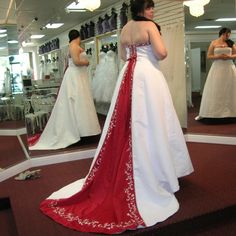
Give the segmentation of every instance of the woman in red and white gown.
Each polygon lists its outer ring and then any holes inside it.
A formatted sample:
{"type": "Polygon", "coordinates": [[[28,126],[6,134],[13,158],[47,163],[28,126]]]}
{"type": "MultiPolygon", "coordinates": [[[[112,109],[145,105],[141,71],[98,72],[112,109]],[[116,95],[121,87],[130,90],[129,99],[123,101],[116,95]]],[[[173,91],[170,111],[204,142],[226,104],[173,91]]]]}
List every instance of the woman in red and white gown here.
{"type": "Polygon", "coordinates": [[[144,16],[141,20],[132,20],[122,29],[121,38],[121,56],[126,62],[119,76],[101,138],[92,164],[88,175],[83,179],[74,182],[55,192],[40,204],[40,208],[43,212],[57,222],[69,228],[81,231],[113,234],[120,233],[126,230],[151,226],[168,218],[178,210],[179,204],[173,193],[179,190],[178,178],[190,174],[193,170],[181,128],[173,106],[170,93],[164,77],[159,68],[158,61],[166,57],[166,51],[159,32],[153,21],[147,20],[153,17],[154,2],[150,0],[134,0],[131,6],[131,11],[134,19],[136,15],[144,16]],[[139,12],[135,9],[139,7],[139,12]]]}

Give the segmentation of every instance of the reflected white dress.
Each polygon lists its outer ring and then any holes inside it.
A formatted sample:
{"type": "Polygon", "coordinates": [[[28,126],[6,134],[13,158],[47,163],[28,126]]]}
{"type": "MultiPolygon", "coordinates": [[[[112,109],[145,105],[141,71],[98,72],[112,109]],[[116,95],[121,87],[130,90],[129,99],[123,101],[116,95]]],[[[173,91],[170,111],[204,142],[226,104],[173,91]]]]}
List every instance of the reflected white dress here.
{"type": "Polygon", "coordinates": [[[110,108],[96,153],[88,175],[84,178],[74,182],[55,192],[41,203],[40,209],[47,215],[64,226],[81,231],[114,234],[122,232],[128,229],[133,229],[150,226],[165,220],[178,210],[179,204],[173,193],[179,190],[178,178],[190,174],[193,170],[182,131],[172,101],[166,81],[161,71],[157,60],[150,45],[140,45],[127,48],[128,59],[119,76],[110,108]]]}
{"type": "Polygon", "coordinates": [[[96,63],[93,55],[88,54],[87,56],[89,60],[89,65],[87,69],[88,71],[88,76],[91,88],[92,91],[92,82],[96,68],[96,63]]]}
{"type": "Polygon", "coordinates": [[[102,52],[100,54],[100,61],[96,70],[95,73],[93,80],[93,97],[97,104],[98,103],[110,103],[112,98],[116,83],[118,75],[117,55],[114,51],[110,50],[106,53],[102,52]]]}
{"type": "MultiPolygon", "coordinates": [[[[35,144],[29,147],[30,150],[44,150],[64,148],[79,141],[82,137],[96,135],[101,132],[100,126],[94,104],[91,92],[88,76],[87,67],[85,66],[76,66],[71,58],[69,58],[69,66],[65,72],[58,94],[56,101],[49,119],[43,132],[35,144]]],[[[87,57],[85,52],[80,54],[81,58],[87,57]]]]}
{"type": "MultiPolygon", "coordinates": [[[[208,74],[204,88],[201,102],[199,116],[195,119],[208,118],[217,118],[236,117],[236,69],[235,65],[232,60],[224,60],[218,59],[213,62],[208,74]]],[[[227,54],[231,55],[233,50],[229,47],[225,47],[223,48],[215,48],[213,53],[217,55],[220,54],[227,54]]]]}

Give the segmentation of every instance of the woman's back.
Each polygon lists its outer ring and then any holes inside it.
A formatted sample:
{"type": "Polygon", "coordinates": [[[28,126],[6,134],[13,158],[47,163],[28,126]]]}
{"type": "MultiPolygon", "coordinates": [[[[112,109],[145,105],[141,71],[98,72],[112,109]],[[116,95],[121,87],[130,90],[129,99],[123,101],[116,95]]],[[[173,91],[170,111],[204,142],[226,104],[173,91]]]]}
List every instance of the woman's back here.
{"type": "Polygon", "coordinates": [[[121,57],[123,60],[127,60],[126,53],[125,47],[132,45],[148,44],[152,44],[151,45],[153,52],[157,59],[161,60],[165,58],[167,56],[167,52],[162,39],[159,31],[156,26],[154,22],[150,21],[137,21],[131,20],[126,24],[122,30],[120,38],[121,50],[121,57]]]}
{"type": "Polygon", "coordinates": [[[147,24],[150,24],[150,22],[142,21],[135,21],[131,20],[125,25],[122,31],[120,40],[121,44],[128,46],[129,45],[134,45],[145,44],[149,42],[149,36],[147,30],[147,24]]]}

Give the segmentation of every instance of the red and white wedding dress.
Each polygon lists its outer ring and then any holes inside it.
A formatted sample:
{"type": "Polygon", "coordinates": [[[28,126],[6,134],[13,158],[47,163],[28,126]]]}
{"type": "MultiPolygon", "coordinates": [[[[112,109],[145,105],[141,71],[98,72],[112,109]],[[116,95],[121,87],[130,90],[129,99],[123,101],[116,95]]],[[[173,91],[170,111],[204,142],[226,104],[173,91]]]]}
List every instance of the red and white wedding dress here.
{"type": "Polygon", "coordinates": [[[150,45],[140,45],[127,48],[129,58],[119,76],[110,108],[96,153],[88,175],[83,179],[74,182],[55,192],[40,204],[40,208],[43,212],[57,222],[67,227],[80,231],[113,234],[120,233],[126,230],[151,226],[168,218],[178,210],[179,204],[173,193],[179,190],[178,178],[190,174],[193,170],[181,128],[173,106],[171,96],[164,77],[159,68],[158,61],[154,55],[150,45]]]}

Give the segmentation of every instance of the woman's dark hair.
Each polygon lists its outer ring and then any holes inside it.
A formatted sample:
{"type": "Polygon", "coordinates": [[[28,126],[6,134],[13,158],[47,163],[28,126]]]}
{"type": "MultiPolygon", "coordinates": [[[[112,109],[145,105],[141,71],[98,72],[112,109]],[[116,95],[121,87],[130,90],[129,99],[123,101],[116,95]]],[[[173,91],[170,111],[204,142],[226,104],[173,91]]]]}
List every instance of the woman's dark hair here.
{"type": "Polygon", "coordinates": [[[161,28],[158,24],[151,20],[143,16],[140,16],[140,13],[143,13],[145,9],[154,7],[154,3],[153,0],[131,0],[131,11],[132,19],[136,21],[152,21],[156,26],[161,33],[161,28]]]}
{"type": "Polygon", "coordinates": [[[222,34],[227,33],[231,33],[231,29],[224,27],[220,29],[219,34],[219,38],[222,34]]]}
{"type": "Polygon", "coordinates": [[[69,39],[69,43],[70,42],[75,39],[81,36],[80,35],[80,34],[78,30],[73,29],[73,30],[70,31],[68,35],[69,39]]]}
{"type": "Polygon", "coordinates": [[[130,7],[131,13],[132,19],[133,19],[138,16],[141,14],[139,13],[143,13],[145,9],[150,8],[155,6],[153,5],[155,5],[153,0],[131,0],[131,9],[130,7]]]}
{"type": "MultiPolygon", "coordinates": [[[[220,29],[219,33],[219,37],[223,34],[227,33],[231,33],[231,29],[226,27],[224,27],[220,29]]],[[[234,44],[234,41],[230,40],[232,39],[227,39],[226,42],[228,46],[232,48],[234,44]]]]}

